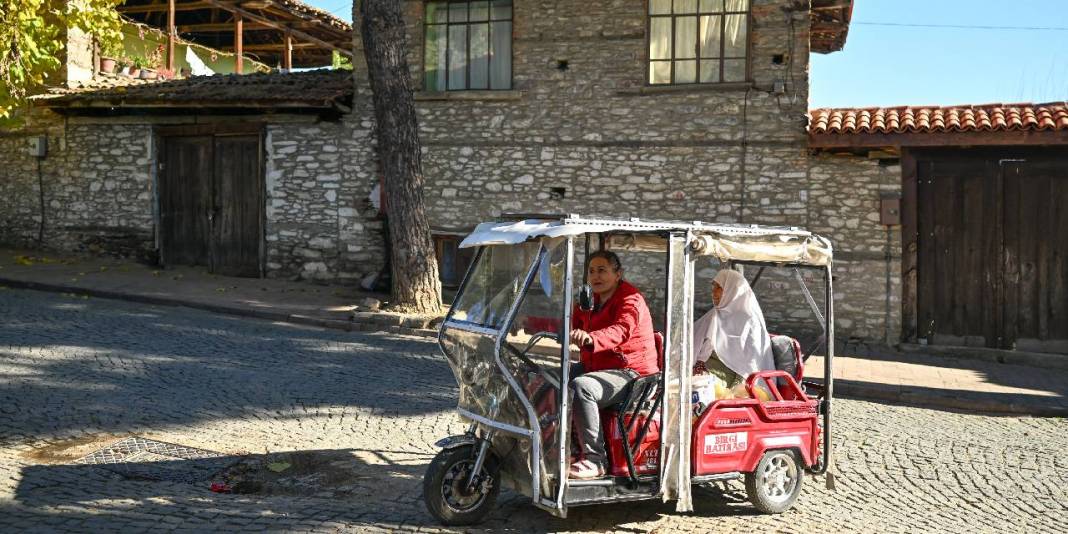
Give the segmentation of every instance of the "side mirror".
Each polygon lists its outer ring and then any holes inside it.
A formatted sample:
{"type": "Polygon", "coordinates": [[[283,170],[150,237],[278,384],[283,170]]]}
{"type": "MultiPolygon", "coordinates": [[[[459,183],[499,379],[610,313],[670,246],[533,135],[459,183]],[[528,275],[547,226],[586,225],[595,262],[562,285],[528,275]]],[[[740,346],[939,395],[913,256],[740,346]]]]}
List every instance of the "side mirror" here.
{"type": "Polygon", "coordinates": [[[580,289],[578,297],[579,297],[579,309],[583,311],[589,311],[593,309],[593,300],[592,287],[588,284],[583,284],[580,289]]]}

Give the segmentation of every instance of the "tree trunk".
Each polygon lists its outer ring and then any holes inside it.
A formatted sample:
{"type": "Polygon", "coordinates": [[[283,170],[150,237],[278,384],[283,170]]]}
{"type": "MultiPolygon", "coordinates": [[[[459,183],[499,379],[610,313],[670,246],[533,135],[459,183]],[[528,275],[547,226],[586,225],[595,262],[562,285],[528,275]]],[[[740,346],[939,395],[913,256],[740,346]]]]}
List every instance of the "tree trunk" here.
{"type": "Polygon", "coordinates": [[[393,307],[404,312],[434,314],[440,313],[441,288],[433,243],[425,210],[423,190],[424,178],[421,166],[421,150],[407,58],[407,46],[402,9],[404,2],[396,0],[362,0],[359,7],[362,38],[369,82],[372,91],[376,125],[377,151],[384,175],[388,224],[392,245],[393,307]]]}

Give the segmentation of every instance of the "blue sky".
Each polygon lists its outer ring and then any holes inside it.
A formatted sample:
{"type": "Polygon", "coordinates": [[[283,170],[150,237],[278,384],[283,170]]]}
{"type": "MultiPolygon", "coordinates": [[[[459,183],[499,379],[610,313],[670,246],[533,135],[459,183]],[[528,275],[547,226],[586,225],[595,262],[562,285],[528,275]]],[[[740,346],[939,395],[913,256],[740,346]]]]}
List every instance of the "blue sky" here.
{"type": "MultiPolygon", "coordinates": [[[[1068,0],[854,0],[853,20],[845,50],[827,55],[814,54],[812,58],[810,107],[842,107],[1068,101],[1068,0]],[[865,23],[887,23],[891,24],[1062,28],[1058,30],[1021,30],[978,28],[943,28],[871,25],[865,23]]],[[[304,0],[347,20],[351,19],[351,0],[304,0]]]]}

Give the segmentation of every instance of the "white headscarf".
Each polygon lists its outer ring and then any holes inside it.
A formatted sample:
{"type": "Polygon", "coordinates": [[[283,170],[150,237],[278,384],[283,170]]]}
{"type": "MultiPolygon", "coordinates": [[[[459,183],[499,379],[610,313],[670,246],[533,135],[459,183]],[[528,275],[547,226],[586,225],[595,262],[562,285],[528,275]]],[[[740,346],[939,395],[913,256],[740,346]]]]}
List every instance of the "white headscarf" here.
{"type": "Polygon", "coordinates": [[[752,290],[742,274],[733,270],[725,269],[718,272],[714,280],[723,288],[723,294],[718,304],[694,324],[694,354],[697,361],[707,361],[714,351],[718,358],[730,369],[744,378],[755,371],[775,369],[770,339],[761,309],[752,290]]]}

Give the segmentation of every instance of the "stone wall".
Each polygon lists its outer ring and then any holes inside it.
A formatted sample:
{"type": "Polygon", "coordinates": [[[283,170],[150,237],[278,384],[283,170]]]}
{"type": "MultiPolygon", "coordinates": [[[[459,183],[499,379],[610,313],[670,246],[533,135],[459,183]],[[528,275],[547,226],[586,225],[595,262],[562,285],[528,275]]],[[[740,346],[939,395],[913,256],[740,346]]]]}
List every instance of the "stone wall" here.
{"type": "MultiPolygon", "coordinates": [[[[566,1],[514,2],[513,90],[416,94],[421,129],[431,225],[439,232],[463,231],[502,213],[573,213],[596,216],[804,225],[809,218],[806,127],[809,12],[794,1],[762,0],[753,1],[750,58],[751,84],[647,87],[646,3],[623,0],[598,2],[566,1]],[[772,92],[776,82],[785,82],[785,94],[772,92]]],[[[628,277],[645,291],[654,308],[662,307],[662,266],[657,259],[636,255],[629,261],[628,277]]],[[[416,89],[422,89],[423,2],[406,2],[411,66],[416,89]]],[[[714,268],[701,269],[697,287],[708,287],[714,268]]],[[[769,307],[795,305],[769,297],[769,307]]],[[[368,88],[358,85],[360,98],[367,99],[368,88]]],[[[363,80],[361,64],[357,61],[357,80],[363,80]]]]}
{"type": "Polygon", "coordinates": [[[378,179],[370,137],[370,122],[351,119],[344,122],[328,122],[272,124],[267,127],[266,138],[267,167],[266,176],[267,205],[266,209],[267,271],[270,277],[286,277],[354,283],[367,276],[379,273],[384,263],[384,226],[370,200],[370,194],[378,179]]]}
{"type": "Polygon", "coordinates": [[[863,156],[835,156],[819,154],[810,158],[810,221],[807,226],[813,231],[829,237],[835,244],[836,265],[834,289],[838,319],[836,325],[839,335],[869,341],[898,343],[901,332],[901,226],[881,226],[879,218],[879,204],[882,194],[901,194],[901,168],[898,161],[869,159],[863,156]]]}
{"type": "Polygon", "coordinates": [[[102,253],[129,256],[149,257],[153,248],[154,237],[152,196],[153,188],[154,149],[150,126],[140,123],[66,120],[43,112],[31,118],[23,130],[6,132],[0,139],[0,152],[5,163],[0,169],[0,242],[17,246],[40,246],[46,249],[102,253]],[[27,153],[28,138],[45,134],[48,138],[48,154],[38,162],[27,153]],[[42,213],[40,181],[44,186],[44,242],[38,241],[42,213]]]}

